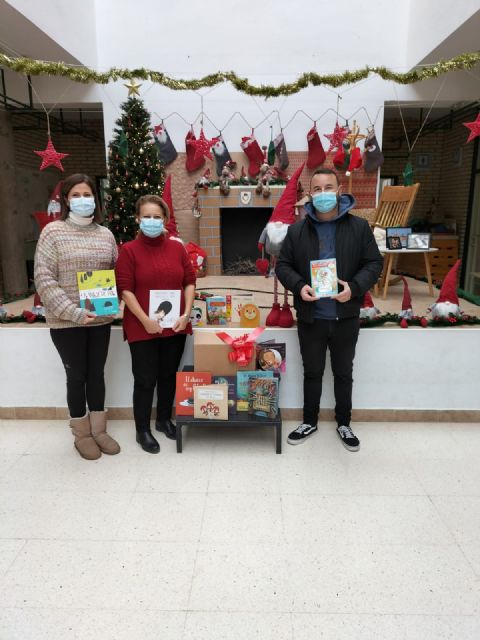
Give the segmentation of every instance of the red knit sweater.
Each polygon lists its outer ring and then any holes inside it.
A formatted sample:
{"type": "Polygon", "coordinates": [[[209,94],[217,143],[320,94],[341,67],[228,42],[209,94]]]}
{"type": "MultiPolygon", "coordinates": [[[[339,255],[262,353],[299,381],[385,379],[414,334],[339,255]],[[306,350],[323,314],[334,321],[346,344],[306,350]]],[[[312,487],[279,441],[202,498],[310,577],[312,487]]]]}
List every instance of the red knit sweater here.
{"type": "MultiPolygon", "coordinates": [[[[196,284],[195,274],[188,255],[182,243],[163,235],[157,238],[150,238],[140,233],[136,239],[122,246],[115,270],[119,297],[125,289],[134,293],[140,305],[147,315],[149,311],[149,300],[150,290],[181,289],[181,300],[180,313],[183,314],[185,307],[184,289],[187,285],[196,284]]],[[[175,332],[171,329],[164,329],[161,334],[148,334],[140,321],[125,307],[123,322],[124,336],[129,343],[163,337],[167,337],[181,333],[192,333],[191,324],[182,332],[175,332]]]]}

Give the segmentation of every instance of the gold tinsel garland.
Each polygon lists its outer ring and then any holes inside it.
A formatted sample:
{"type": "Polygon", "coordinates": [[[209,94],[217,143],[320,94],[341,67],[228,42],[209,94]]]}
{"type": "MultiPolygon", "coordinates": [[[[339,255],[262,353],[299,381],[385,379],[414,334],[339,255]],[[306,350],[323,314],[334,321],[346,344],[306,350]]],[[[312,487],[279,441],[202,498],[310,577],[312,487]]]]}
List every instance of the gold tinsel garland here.
{"type": "Polygon", "coordinates": [[[86,83],[108,84],[110,81],[138,79],[149,80],[173,90],[196,90],[207,87],[211,87],[223,82],[230,82],[237,90],[249,95],[256,96],[271,97],[292,95],[309,86],[327,85],[334,87],[355,83],[366,78],[371,74],[378,74],[382,79],[393,81],[399,84],[410,84],[438,77],[448,72],[473,68],[480,60],[480,52],[461,54],[449,60],[404,73],[396,73],[384,67],[368,67],[355,71],[346,71],[340,74],[327,74],[323,75],[312,72],[302,74],[295,82],[282,84],[276,87],[267,85],[252,86],[247,79],[238,77],[233,71],[214,73],[199,79],[184,80],[171,78],[162,73],[143,68],[129,70],[114,68],[102,73],[86,67],[76,67],[60,62],[47,62],[24,57],[12,58],[0,52],[0,64],[16,72],[34,76],[41,75],[66,77],[75,82],[86,83]]]}

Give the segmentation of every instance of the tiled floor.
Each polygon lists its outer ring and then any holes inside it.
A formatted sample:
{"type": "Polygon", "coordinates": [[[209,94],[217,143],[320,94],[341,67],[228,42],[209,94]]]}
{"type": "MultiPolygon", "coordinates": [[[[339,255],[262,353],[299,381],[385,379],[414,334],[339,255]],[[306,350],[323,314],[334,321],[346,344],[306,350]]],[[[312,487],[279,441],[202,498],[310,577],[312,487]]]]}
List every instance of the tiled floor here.
{"type": "MultiPolygon", "coordinates": [[[[87,463],[73,451],[70,433],[63,422],[0,421],[0,640],[251,640],[444,640],[478,640],[480,636],[480,424],[355,424],[363,445],[360,453],[350,454],[339,443],[332,424],[322,424],[319,433],[300,447],[285,446],[283,455],[274,454],[273,432],[187,429],[183,455],[176,454],[174,443],[161,436],[161,455],[146,455],[134,442],[131,422],[113,422],[110,429],[123,446],[121,455],[87,463]]],[[[284,439],[292,423],[284,425],[284,439]]]]}

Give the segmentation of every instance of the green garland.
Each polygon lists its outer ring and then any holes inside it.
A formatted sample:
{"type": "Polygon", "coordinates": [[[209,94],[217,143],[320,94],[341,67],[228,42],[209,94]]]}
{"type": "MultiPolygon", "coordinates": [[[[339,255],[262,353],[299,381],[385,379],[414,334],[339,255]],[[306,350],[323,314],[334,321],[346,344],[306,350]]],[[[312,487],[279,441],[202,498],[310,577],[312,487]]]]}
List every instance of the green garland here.
{"type": "Polygon", "coordinates": [[[112,68],[104,73],[85,67],[74,67],[62,62],[49,62],[23,57],[13,58],[0,53],[0,64],[16,72],[34,76],[44,75],[66,77],[75,82],[85,83],[108,84],[110,81],[140,79],[162,85],[175,91],[196,90],[207,87],[212,87],[223,82],[230,82],[238,91],[253,96],[262,96],[267,98],[292,95],[309,86],[328,85],[335,88],[343,85],[355,83],[367,78],[371,74],[377,74],[383,79],[406,85],[437,77],[452,71],[472,69],[480,60],[480,52],[473,52],[459,55],[449,60],[441,61],[429,66],[403,73],[394,72],[384,67],[368,67],[354,71],[348,71],[338,74],[320,74],[312,72],[303,73],[295,82],[285,83],[275,87],[267,85],[255,86],[250,84],[246,78],[241,78],[233,71],[213,73],[199,79],[174,79],[160,72],[143,68],[129,69],[112,68]]]}

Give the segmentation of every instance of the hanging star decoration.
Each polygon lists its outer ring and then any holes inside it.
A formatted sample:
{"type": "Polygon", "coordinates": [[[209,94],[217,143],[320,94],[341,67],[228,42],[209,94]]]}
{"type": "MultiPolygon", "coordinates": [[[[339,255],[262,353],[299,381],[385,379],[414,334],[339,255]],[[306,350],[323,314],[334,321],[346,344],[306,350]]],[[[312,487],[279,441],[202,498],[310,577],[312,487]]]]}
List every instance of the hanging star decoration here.
{"type": "Polygon", "coordinates": [[[470,133],[468,138],[466,142],[467,143],[471,141],[475,138],[479,136],[480,136],[480,114],[479,112],[475,121],[471,122],[462,123],[463,125],[464,126],[470,129],[470,133]]]}
{"type": "Polygon", "coordinates": [[[40,172],[46,168],[51,165],[52,165],[58,168],[64,173],[64,169],[62,165],[61,160],[69,156],[71,154],[57,152],[52,143],[50,136],[49,137],[47,146],[45,150],[41,151],[34,150],[34,153],[38,155],[42,158],[42,162],[40,168],[40,172]]]}
{"type": "Polygon", "coordinates": [[[329,147],[327,153],[331,152],[332,150],[337,149],[341,147],[345,139],[350,132],[349,126],[341,127],[337,120],[333,133],[324,135],[329,141],[329,147]]]}
{"type": "Polygon", "coordinates": [[[136,83],[135,79],[131,79],[128,83],[124,83],[124,85],[128,90],[128,97],[135,96],[139,96],[139,88],[142,86],[141,83],[136,83]]]}
{"type": "Polygon", "coordinates": [[[192,140],[191,144],[195,147],[195,153],[194,160],[198,161],[201,158],[205,157],[211,160],[213,157],[210,150],[218,140],[218,137],[213,138],[210,140],[205,137],[204,133],[203,128],[200,130],[200,134],[197,140],[192,140]]]}

